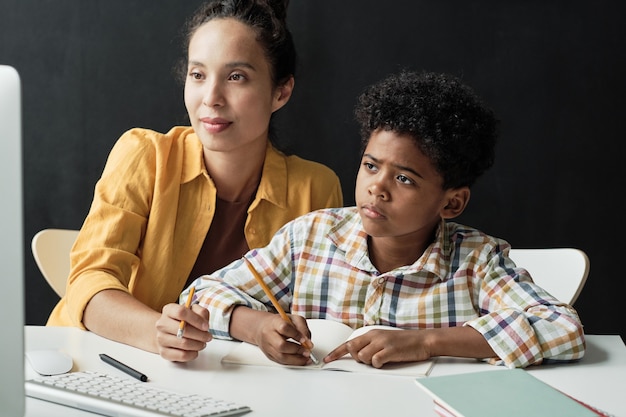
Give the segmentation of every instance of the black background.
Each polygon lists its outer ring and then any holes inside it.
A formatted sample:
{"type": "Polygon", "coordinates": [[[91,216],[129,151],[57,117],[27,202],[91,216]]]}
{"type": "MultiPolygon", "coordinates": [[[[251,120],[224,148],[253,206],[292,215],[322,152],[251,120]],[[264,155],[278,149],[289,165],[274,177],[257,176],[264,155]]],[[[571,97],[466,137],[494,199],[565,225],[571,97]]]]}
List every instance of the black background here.
{"type": "MultiPolygon", "coordinates": [[[[296,154],[327,164],[341,176],[346,203],[352,205],[354,180],[359,160],[359,137],[352,115],[355,99],[365,86],[403,68],[447,72],[460,76],[490,103],[502,121],[496,164],[474,187],[470,204],[460,221],[507,240],[515,247],[576,247],[585,250],[591,261],[590,275],[576,306],[588,334],[626,334],[623,288],[625,266],[620,265],[626,248],[620,225],[624,198],[624,132],[626,52],[625,6],[619,1],[551,1],[291,0],[289,21],[300,57],[295,93],[288,106],[278,114],[279,139],[296,154]]],[[[86,0],[0,0],[0,63],[15,66],[21,74],[23,90],[27,324],[43,324],[58,299],[44,281],[30,255],[30,239],[40,229],[52,227],[79,229],[93,197],[93,188],[113,144],[123,131],[132,127],[147,127],[162,131],[187,122],[181,88],[172,70],[183,53],[179,28],[200,2],[196,0],[86,0]]]]}

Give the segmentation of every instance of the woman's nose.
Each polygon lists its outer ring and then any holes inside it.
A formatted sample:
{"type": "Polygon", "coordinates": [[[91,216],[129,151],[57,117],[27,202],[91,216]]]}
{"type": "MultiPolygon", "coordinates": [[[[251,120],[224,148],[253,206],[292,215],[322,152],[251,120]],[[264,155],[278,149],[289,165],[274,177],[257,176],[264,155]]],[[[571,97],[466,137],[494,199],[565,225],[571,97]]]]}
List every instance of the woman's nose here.
{"type": "Polygon", "coordinates": [[[202,104],[209,107],[222,106],[224,105],[224,96],[221,85],[218,81],[214,80],[208,80],[205,84],[205,89],[202,104]]]}

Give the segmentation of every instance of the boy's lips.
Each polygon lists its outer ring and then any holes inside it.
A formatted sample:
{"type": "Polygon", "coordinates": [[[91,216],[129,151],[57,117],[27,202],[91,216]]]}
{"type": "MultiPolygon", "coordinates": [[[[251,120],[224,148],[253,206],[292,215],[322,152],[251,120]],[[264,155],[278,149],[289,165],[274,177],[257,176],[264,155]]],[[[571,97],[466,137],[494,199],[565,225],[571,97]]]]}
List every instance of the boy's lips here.
{"type": "Polygon", "coordinates": [[[361,206],[361,210],[365,216],[371,219],[379,219],[384,218],[386,217],[382,211],[377,207],[374,205],[370,204],[366,204],[361,206]]]}

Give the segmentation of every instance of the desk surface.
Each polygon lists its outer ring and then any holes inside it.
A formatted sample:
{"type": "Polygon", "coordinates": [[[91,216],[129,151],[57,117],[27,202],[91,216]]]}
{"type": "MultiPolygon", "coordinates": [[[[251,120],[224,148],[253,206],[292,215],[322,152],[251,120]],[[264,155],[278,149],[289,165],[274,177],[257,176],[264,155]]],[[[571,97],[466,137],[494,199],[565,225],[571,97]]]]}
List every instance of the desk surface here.
{"type": "MultiPolygon", "coordinates": [[[[386,415],[399,416],[435,416],[432,399],[419,388],[410,377],[355,374],[341,372],[262,367],[222,365],[220,359],[233,348],[236,342],[213,340],[196,360],[186,364],[171,363],[156,355],[102,338],[92,333],[73,328],[26,326],[25,331],[25,345],[27,350],[44,349],[60,349],[70,354],[74,360],[74,370],[91,370],[127,376],[101,361],[97,354],[106,353],[143,372],[150,378],[149,382],[180,391],[202,394],[235,401],[250,406],[253,411],[249,416],[308,416],[357,415],[361,417],[386,415]]],[[[587,353],[579,363],[540,366],[527,369],[536,377],[572,396],[620,417],[626,417],[626,402],[623,397],[626,384],[626,347],[619,336],[587,336],[587,353]]],[[[92,414],[27,397],[26,406],[26,417],[72,417],[92,414]]],[[[430,376],[494,369],[498,367],[472,360],[439,358],[430,376]]],[[[27,365],[27,377],[34,375],[27,365]]]]}

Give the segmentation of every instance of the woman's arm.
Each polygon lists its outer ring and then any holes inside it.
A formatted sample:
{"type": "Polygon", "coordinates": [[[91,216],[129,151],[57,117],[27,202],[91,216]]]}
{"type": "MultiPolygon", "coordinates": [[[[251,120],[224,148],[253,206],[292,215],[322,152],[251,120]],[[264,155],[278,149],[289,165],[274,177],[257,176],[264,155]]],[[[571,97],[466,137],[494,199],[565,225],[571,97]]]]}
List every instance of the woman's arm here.
{"type": "Polygon", "coordinates": [[[85,309],[83,319],[84,326],[89,330],[109,339],[137,347],[150,352],[158,353],[155,325],[161,315],[136,299],[131,295],[125,292],[117,290],[102,290],[92,297],[85,309]]]}

